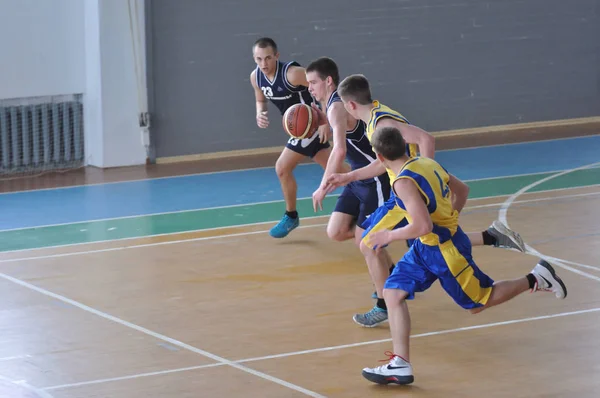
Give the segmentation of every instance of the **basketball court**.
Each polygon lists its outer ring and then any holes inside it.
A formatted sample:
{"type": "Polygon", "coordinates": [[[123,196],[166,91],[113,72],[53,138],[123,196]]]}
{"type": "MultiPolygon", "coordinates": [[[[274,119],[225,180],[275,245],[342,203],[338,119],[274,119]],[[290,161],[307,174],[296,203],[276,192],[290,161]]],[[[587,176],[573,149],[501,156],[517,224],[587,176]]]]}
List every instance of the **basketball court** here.
{"type": "MultiPolygon", "coordinates": [[[[529,272],[541,254],[550,259],[569,288],[567,299],[561,301],[546,293],[524,294],[503,305],[473,316],[457,307],[437,284],[409,304],[412,320],[411,358],[416,378],[411,386],[377,386],[361,377],[361,368],[381,365],[391,347],[388,324],[369,329],[353,324],[352,314],[366,311],[373,305],[370,279],[360,252],[350,243],[329,242],[325,232],[326,214],[303,220],[300,228],[284,239],[275,241],[267,234],[272,222],[166,233],[47,246],[26,233],[11,238],[28,248],[0,252],[0,276],[3,343],[0,349],[0,389],[6,397],[393,397],[440,397],[459,396],[522,397],[597,397],[600,345],[600,231],[598,224],[600,201],[600,181],[580,177],[589,172],[599,179],[598,163],[588,163],[579,167],[535,175],[505,194],[474,195],[461,216],[461,224],[466,231],[481,231],[499,217],[520,233],[530,248],[529,255],[496,248],[474,248],[475,261],[496,280],[520,277],[529,272]]],[[[392,257],[398,260],[406,249],[402,241],[391,248],[392,257]]],[[[497,187],[492,178],[487,183],[497,187]]]]}

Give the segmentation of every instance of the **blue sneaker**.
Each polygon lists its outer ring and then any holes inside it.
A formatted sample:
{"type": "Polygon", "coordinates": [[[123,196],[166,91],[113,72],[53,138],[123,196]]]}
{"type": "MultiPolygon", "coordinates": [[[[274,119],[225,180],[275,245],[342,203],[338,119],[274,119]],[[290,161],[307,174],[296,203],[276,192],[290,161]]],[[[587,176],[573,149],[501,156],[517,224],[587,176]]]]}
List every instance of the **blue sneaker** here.
{"type": "Polygon", "coordinates": [[[295,219],[290,217],[286,214],[284,214],[283,219],[270,230],[270,236],[277,238],[283,238],[289,234],[292,230],[299,226],[299,217],[295,218],[295,219]]]}
{"type": "Polygon", "coordinates": [[[354,322],[364,327],[374,327],[388,320],[388,316],[387,311],[382,309],[376,306],[366,313],[362,314],[355,314],[353,317],[354,322]]]}

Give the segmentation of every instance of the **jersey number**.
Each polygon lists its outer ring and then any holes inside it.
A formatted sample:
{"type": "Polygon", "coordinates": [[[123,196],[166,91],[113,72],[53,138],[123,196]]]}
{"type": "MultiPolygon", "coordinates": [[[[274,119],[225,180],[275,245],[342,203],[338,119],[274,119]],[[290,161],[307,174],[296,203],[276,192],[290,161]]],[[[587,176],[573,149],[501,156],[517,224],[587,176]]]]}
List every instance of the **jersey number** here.
{"type": "Polygon", "coordinates": [[[450,189],[448,185],[444,183],[437,171],[434,171],[435,174],[439,181],[442,195],[444,198],[448,196],[450,189]]]}
{"type": "Polygon", "coordinates": [[[265,97],[269,98],[273,96],[273,92],[271,87],[261,87],[262,90],[265,97]]]}

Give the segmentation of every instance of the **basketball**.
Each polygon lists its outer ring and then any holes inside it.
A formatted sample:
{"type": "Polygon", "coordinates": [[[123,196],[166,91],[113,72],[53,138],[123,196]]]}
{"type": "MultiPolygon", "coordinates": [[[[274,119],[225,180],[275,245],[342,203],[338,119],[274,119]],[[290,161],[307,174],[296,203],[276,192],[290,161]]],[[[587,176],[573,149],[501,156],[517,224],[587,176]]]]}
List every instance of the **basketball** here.
{"type": "Polygon", "coordinates": [[[310,105],[299,103],[292,106],[284,113],[282,122],[284,129],[291,137],[301,139],[312,137],[319,126],[319,115],[317,111],[313,109],[310,105]]]}

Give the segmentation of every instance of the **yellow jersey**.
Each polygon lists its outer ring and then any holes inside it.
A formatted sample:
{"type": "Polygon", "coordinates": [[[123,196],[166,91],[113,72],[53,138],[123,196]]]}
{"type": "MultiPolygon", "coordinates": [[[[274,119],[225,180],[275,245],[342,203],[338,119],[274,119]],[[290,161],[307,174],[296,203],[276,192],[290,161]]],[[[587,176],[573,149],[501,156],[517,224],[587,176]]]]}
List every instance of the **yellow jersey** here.
{"type": "MultiPolygon", "coordinates": [[[[388,117],[406,124],[410,124],[404,116],[398,112],[380,103],[376,99],[373,103],[373,107],[371,111],[370,120],[367,124],[366,131],[367,137],[371,142],[371,138],[376,128],[378,121],[383,118],[388,117]]],[[[407,142],[406,147],[407,155],[410,157],[414,157],[418,156],[418,146],[415,144],[408,144],[407,142]]],[[[396,177],[395,173],[387,168],[387,172],[390,178],[392,182],[396,177]]]]}
{"type": "MultiPolygon", "coordinates": [[[[450,176],[447,171],[438,163],[435,160],[423,157],[416,157],[408,160],[402,168],[400,172],[392,181],[392,183],[399,179],[408,179],[414,183],[422,195],[426,203],[427,208],[432,220],[433,228],[432,232],[419,238],[423,244],[434,246],[445,242],[451,238],[458,229],[458,224],[459,212],[453,209],[451,198],[451,192],[448,185],[450,176]]],[[[406,218],[409,223],[413,222],[410,215],[409,215],[403,202],[396,196],[396,205],[403,210],[402,216],[406,218]]]]}

